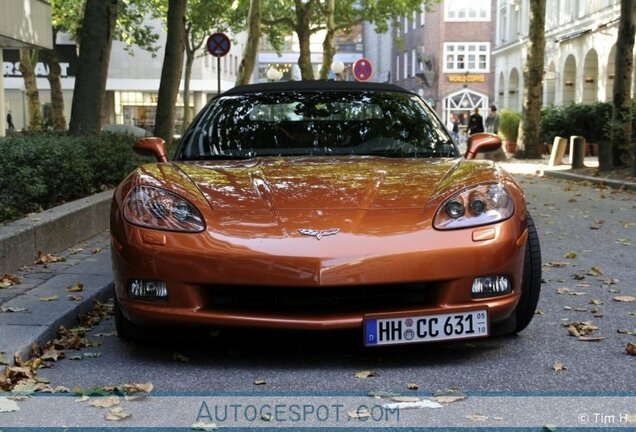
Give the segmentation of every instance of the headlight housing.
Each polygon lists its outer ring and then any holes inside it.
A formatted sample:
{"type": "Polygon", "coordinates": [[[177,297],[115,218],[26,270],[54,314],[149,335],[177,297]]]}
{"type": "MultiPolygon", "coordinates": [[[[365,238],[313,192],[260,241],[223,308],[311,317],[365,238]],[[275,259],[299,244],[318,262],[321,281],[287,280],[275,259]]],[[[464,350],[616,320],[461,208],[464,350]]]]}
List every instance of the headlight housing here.
{"type": "Polygon", "coordinates": [[[202,232],[205,228],[205,224],[201,215],[194,205],[176,194],[160,188],[149,186],[135,186],[128,194],[123,204],[123,211],[124,217],[129,223],[145,227],[162,230],[185,232],[202,232]]]}
{"type": "Polygon", "coordinates": [[[484,225],[502,221],[511,217],[514,212],[514,203],[509,193],[501,183],[489,183],[475,186],[464,190],[447,199],[436,212],[433,224],[436,229],[444,230],[470,227],[484,225]]]}

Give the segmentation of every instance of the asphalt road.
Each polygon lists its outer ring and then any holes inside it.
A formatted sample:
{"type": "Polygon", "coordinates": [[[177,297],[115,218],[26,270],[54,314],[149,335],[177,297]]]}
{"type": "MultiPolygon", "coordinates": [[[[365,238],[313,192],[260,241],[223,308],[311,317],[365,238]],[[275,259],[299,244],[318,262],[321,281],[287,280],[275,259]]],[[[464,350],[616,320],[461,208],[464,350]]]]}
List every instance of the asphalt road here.
{"type": "Polygon", "coordinates": [[[165,340],[145,342],[122,342],[112,335],[114,323],[111,318],[89,332],[88,338],[102,343],[100,347],[84,348],[82,352],[98,352],[100,356],[79,361],[64,359],[38,374],[47,377],[53,386],[89,388],[126,383],[151,382],[156,391],[165,393],[252,392],[265,395],[299,392],[360,393],[383,390],[408,393],[407,384],[416,383],[420,390],[409,394],[427,395],[436,390],[455,387],[464,392],[509,392],[528,395],[532,392],[633,392],[636,379],[636,357],[625,354],[627,341],[636,342],[636,336],[618,331],[636,331],[636,302],[615,302],[615,296],[636,296],[636,285],[633,280],[636,266],[636,194],[537,177],[519,177],[540,234],[544,266],[539,312],[527,329],[518,335],[485,340],[376,349],[361,348],[361,336],[358,332],[312,333],[225,331],[218,334],[205,336],[184,332],[165,340]],[[592,335],[606,337],[602,341],[586,342],[571,336],[563,323],[590,321],[599,328],[592,335]],[[378,375],[360,380],[353,374],[365,370],[375,371],[378,375]],[[568,368],[559,372],[552,369],[556,361],[568,368]]]}

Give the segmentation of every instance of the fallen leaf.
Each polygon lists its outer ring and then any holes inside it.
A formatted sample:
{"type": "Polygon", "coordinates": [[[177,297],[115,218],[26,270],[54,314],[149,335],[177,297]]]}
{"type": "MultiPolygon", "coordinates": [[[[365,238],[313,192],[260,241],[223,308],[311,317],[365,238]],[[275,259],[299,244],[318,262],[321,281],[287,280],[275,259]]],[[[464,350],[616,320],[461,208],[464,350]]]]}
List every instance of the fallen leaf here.
{"type": "Polygon", "coordinates": [[[574,273],[573,275],[572,273],[572,278],[576,280],[581,280],[585,279],[585,275],[580,274],[578,273],[574,273]]]}
{"type": "Polygon", "coordinates": [[[399,396],[400,396],[400,394],[394,392],[382,390],[375,390],[368,393],[368,396],[375,398],[375,399],[388,398],[399,396]]]}
{"type": "Polygon", "coordinates": [[[0,397],[0,412],[10,412],[19,411],[20,409],[18,405],[14,400],[10,400],[9,398],[5,397],[0,397]]]}
{"type": "Polygon", "coordinates": [[[97,352],[85,352],[81,355],[85,358],[97,358],[101,356],[101,353],[97,352]]]}
{"type": "Polygon", "coordinates": [[[51,254],[47,254],[41,251],[38,251],[38,253],[37,260],[33,263],[36,264],[46,264],[51,263],[62,262],[66,261],[66,258],[51,254]]]}
{"type": "Polygon", "coordinates": [[[576,307],[575,309],[574,307],[574,311],[579,312],[587,312],[587,308],[576,307]]]}
{"type": "Polygon", "coordinates": [[[6,353],[4,352],[0,352],[0,365],[8,365],[9,363],[8,359],[5,357],[6,353]]]}
{"type": "Polygon", "coordinates": [[[79,292],[83,291],[83,284],[79,282],[76,283],[66,288],[66,292],[79,292]]]}
{"type": "Polygon", "coordinates": [[[568,264],[566,262],[554,261],[549,261],[546,265],[550,267],[561,268],[566,267],[568,264]]]}
{"type": "Polygon", "coordinates": [[[29,395],[36,392],[38,390],[39,384],[33,379],[29,379],[18,382],[11,391],[13,393],[23,395],[29,395]]]}
{"type": "Polygon", "coordinates": [[[80,398],[75,400],[76,403],[88,401],[91,398],[87,395],[84,395],[80,398]]]}
{"type": "Polygon", "coordinates": [[[604,274],[601,268],[596,266],[592,266],[587,272],[587,275],[594,276],[599,276],[604,274]]]}
{"type": "Polygon", "coordinates": [[[557,288],[556,291],[557,294],[569,294],[573,291],[569,288],[565,287],[559,287],[561,288],[557,288]]]}
{"type": "Polygon", "coordinates": [[[85,359],[80,355],[75,355],[73,356],[68,357],[69,360],[75,360],[77,361],[85,359]]]}
{"type": "Polygon", "coordinates": [[[487,416],[480,414],[472,414],[464,416],[471,421],[480,422],[488,420],[488,416],[487,416]]]}
{"type": "Polygon", "coordinates": [[[614,301],[621,302],[632,302],[636,301],[636,297],[632,296],[614,296],[613,299],[614,301]]]}
{"type": "Polygon", "coordinates": [[[396,396],[391,398],[391,400],[395,402],[419,402],[420,400],[421,399],[417,397],[403,396],[396,396]]]}
{"type": "Polygon", "coordinates": [[[557,432],[558,428],[556,425],[548,424],[543,427],[544,430],[548,432],[557,432]]]}
{"type": "Polygon", "coordinates": [[[596,342],[601,341],[606,339],[606,337],[598,336],[581,336],[577,338],[577,340],[587,342],[596,342]]]}
{"type": "Polygon", "coordinates": [[[273,416],[269,413],[267,413],[263,412],[261,415],[261,420],[266,421],[272,421],[273,416]]]}
{"type": "Polygon", "coordinates": [[[613,285],[618,283],[619,281],[619,280],[615,278],[611,278],[607,280],[605,280],[604,279],[603,284],[608,285],[613,285]]]}
{"type": "Polygon", "coordinates": [[[184,355],[175,352],[172,357],[172,360],[175,361],[179,362],[183,362],[185,363],[190,361],[190,358],[184,355]]]}
{"type": "Polygon", "coordinates": [[[98,248],[94,248],[92,252],[94,254],[96,254],[102,251],[103,248],[99,247],[98,248]]]}
{"type": "Polygon", "coordinates": [[[105,420],[110,421],[120,421],[130,417],[132,415],[123,411],[123,408],[119,407],[115,407],[108,412],[104,418],[105,420]]]}
{"type": "Polygon", "coordinates": [[[265,385],[268,383],[264,380],[255,380],[253,383],[253,384],[258,386],[261,385],[265,385]]]}
{"type": "Polygon", "coordinates": [[[632,342],[628,342],[625,349],[626,353],[632,356],[636,356],[636,344],[632,342]]]}
{"type": "Polygon", "coordinates": [[[69,248],[68,250],[71,255],[77,254],[82,252],[85,250],[82,248],[69,248]]]}
{"type": "Polygon", "coordinates": [[[359,379],[365,379],[371,377],[376,377],[380,375],[377,372],[368,370],[364,370],[366,371],[362,371],[356,372],[354,376],[359,379]]]}
{"type": "Polygon", "coordinates": [[[365,408],[357,409],[359,410],[347,412],[348,417],[353,418],[366,418],[370,417],[370,412],[365,408]]]}
{"type": "Polygon", "coordinates": [[[615,243],[620,245],[623,246],[631,246],[631,240],[622,238],[616,240],[615,243]]]}
{"type": "Polygon", "coordinates": [[[433,401],[424,399],[426,400],[421,400],[417,402],[402,402],[387,404],[383,404],[382,408],[390,410],[400,409],[411,409],[432,408],[436,409],[444,407],[440,403],[433,401]]]}
{"type": "Polygon", "coordinates": [[[536,311],[535,309],[535,315],[539,315],[540,316],[545,315],[545,312],[542,310],[537,309],[536,311]]]}
{"type": "Polygon", "coordinates": [[[552,367],[553,370],[557,372],[563,371],[567,370],[567,368],[563,363],[559,362],[555,362],[552,367]]]}
{"type": "Polygon", "coordinates": [[[601,300],[597,299],[594,299],[590,300],[589,304],[596,305],[602,305],[605,303],[601,300]]]}
{"type": "Polygon", "coordinates": [[[407,389],[412,390],[417,390],[419,389],[419,385],[415,383],[408,383],[407,385],[407,389]]]}
{"type": "Polygon", "coordinates": [[[110,408],[112,407],[120,404],[120,397],[118,396],[109,396],[107,397],[99,398],[94,400],[89,404],[92,406],[102,408],[110,408]]]}
{"type": "Polygon", "coordinates": [[[130,394],[135,393],[151,393],[154,387],[152,383],[137,383],[135,384],[125,384],[122,386],[122,390],[126,393],[130,394]]]}
{"type": "Polygon", "coordinates": [[[568,251],[564,256],[564,258],[569,259],[575,259],[577,257],[577,253],[574,251],[568,251]]]}
{"type": "Polygon", "coordinates": [[[191,425],[191,429],[196,430],[208,431],[212,431],[217,429],[217,424],[213,423],[198,422],[191,425]]]}
{"type": "Polygon", "coordinates": [[[56,295],[51,295],[53,296],[38,297],[39,301],[45,302],[49,302],[58,300],[60,296],[56,295]]]}
{"type": "Polygon", "coordinates": [[[12,274],[5,273],[4,275],[0,277],[0,289],[5,289],[13,285],[20,284],[21,282],[21,278],[12,274]]]}
{"type": "Polygon", "coordinates": [[[636,335],[636,330],[622,329],[617,329],[617,333],[621,334],[632,335],[636,335]]]}
{"type": "Polygon", "coordinates": [[[28,310],[26,308],[16,307],[3,307],[1,308],[0,309],[0,313],[9,313],[24,312],[28,310]]]}
{"type": "Polygon", "coordinates": [[[50,348],[46,350],[45,350],[41,356],[39,357],[43,360],[57,361],[60,358],[64,358],[65,355],[63,351],[57,350],[54,348],[50,348]]]}
{"type": "Polygon", "coordinates": [[[454,396],[450,395],[446,395],[444,396],[436,396],[432,398],[435,402],[444,403],[452,403],[463,400],[467,399],[469,397],[466,395],[458,395],[454,396]]]}

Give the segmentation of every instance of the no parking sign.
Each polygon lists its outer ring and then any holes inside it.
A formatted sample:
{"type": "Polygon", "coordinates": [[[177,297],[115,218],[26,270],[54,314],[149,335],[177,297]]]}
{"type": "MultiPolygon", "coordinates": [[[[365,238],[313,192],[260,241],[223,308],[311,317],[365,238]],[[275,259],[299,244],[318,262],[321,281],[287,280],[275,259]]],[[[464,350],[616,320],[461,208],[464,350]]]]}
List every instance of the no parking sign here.
{"type": "Polygon", "coordinates": [[[368,59],[364,58],[360,58],[354,63],[353,68],[353,75],[357,81],[368,81],[372,77],[373,73],[373,69],[372,64],[368,59]]]}

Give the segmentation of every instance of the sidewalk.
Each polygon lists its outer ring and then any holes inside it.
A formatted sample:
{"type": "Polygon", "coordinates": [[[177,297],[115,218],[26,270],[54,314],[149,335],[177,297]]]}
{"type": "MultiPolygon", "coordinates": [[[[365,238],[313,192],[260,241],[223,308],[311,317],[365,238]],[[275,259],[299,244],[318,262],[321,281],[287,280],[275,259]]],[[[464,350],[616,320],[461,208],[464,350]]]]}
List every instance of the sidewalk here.
{"type": "Polygon", "coordinates": [[[12,364],[14,353],[20,353],[24,359],[30,357],[31,343],[41,344],[55,337],[58,328],[61,324],[68,328],[75,326],[79,314],[89,311],[93,304],[93,299],[104,301],[112,296],[112,275],[108,233],[105,232],[56,255],[65,259],[61,262],[42,264],[33,264],[12,273],[21,279],[21,283],[0,289],[0,357],[12,364]],[[82,290],[77,292],[66,292],[67,288],[79,283],[83,285],[82,290]]]}

